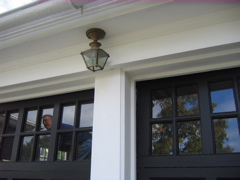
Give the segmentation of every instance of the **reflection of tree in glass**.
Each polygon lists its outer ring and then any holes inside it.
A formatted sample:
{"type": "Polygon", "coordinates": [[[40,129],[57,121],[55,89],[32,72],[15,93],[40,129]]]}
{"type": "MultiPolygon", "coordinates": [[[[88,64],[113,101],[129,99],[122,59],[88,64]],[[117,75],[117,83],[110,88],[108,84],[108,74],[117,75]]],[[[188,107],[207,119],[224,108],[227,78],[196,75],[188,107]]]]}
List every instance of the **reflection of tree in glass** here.
{"type": "MultiPolygon", "coordinates": [[[[224,141],[228,141],[229,140],[226,130],[229,128],[227,119],[218,119],[214,120],[214,127],[215,139],[216,151],[219,153],[229,153],[234,151],[235,150],[228,145],[224,147],[224,141]]],[[[212,102],[212,112],[216,112],[215,111],[214,109],[218,106],[218,103],[216,103],[212,102]]]]}
{"type": "Polygon", "coordinates": [[[216,149],[217,153],[229,153],[234,151],[234,148],[232,148],[228,145],[224,146],[224,141],[228,141],[229,140],[226,130],[227,129],[229,128],[228,121],[227,119],[218,119],[214,120],[214,125],[215,139],[216,149]]]}
{"type": "Polygon", "coordinates": [[[25,144],[23,140],[23,142],[21,150],[21,154],[20,159],[22,161],[31,161],[31,157],[33,145],[34,141],[33,142],[33,137],[29,137],[25,137],[24,139],[25,141],[25,138],[27,138],[26,142],[25,144]],[[31,138],[31,140],[29,139],[31,138]]]}
{"type": "Polygon", "coordinates": [[[202,149],[201,141],[200,126],[200,122],[198,121],[190,121],[186,122],[182,122],[178,123],[178,132],[179,144],[179,148],[180,154],[197,154],[201,153],[202,149]]]}
{"type": "Polygon", "coordinates": [[[173,139],[172,124],[170,123],[163,123],[161,124],[153,124],[152,127],[152,154],[155,155],[163,154],[167,155],[168,154],[172,154],[173,152],[173,139]]]}
{"type": "Polygon", "coordinates": [[[182,116],[195,115],[199,114],[198,101],[198,94],[192,94],[188,95],[178,96],[177,101],[178,110],[177,108],[178,116],[182,116]],[[187,108],[188,107],[190,108],[187,108]]]}
{"type": "MultiPolygon", "coordinates": [[[[181,154],[192,154],[201,153],[202,149],[201,140],[200,125],[199,121],[193,121],[191,122],[179,123],[178,132],[180,151],[181,154]]],[[[172,154],[173,150],[172,151],[173,143],[173,137],[172,128],[170,123],[165,123],[161,124],[152,124],[152,155],[167,154],[172,154]]],[[[178,116],[186,116],[199,114],[198,99],[198,94],[192,94],[190,95],[178,96],[178,116]]],[[[228,123],[226,119],[221,119],[215,122],[214,121],[215,133],[216,149],[218,153],[223,152],[233,152],[233,148],[228,145],[224,147],[224,141],[228,140],[226,129],[228,128],[228,123]]],[[[172,103],[171,98],[160,98],[154,100],[154,105],[159,104],[162,110],[158,113],[157,117],[161,118],[168,117],[172,117],[172,103]]],[[[217,107],[217,103],[212,103],[212,108],[217,107]]]]}
{"type": "Polygon", "coordinates": [[[155,106],[159,105],[159,106],[161,110],[157,115],[158,118],[163,118],[172,117],[172,102],[171,98],[161,98],[163,99],[158,99],[153,101],[154,104],[152,106],[156,105],[155,106]]]}
{"type": "Polygon", "coordinates": [[[47,135],[42,135],[44,136],[40,136],[39,141],[39,147],[41,147],[48,148],[49,144],[49,137],[51,136],[47,135]]]}

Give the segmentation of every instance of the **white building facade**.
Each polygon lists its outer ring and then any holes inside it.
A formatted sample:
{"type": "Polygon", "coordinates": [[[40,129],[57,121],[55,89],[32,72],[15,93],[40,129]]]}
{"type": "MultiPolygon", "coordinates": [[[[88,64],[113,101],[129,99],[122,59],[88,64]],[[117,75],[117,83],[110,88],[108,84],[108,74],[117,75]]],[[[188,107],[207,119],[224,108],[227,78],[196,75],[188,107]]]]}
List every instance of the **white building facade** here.
{"type": "MultiPolygon", "coordinates": [[[[219,70],[225,70],[240,67],[240,3],[235,1],[205,2],[151,1],[104,1],[87,1],[79,2],[67,0],[63,1],[54,0],[40,3],[28,8],[4,15],[0,19],[0,99],[0,103],[5,104],[20,101],[94,89],[94,101],[92,139],[92,151],[90,175],[90,180],[134,180],[146,178],[139,174],[138,153],[137,143],[140,139],[137,133],[138,129],[137,111],[138,91],[136,87],[137,82],[159,79],[178,77],[219,70]],[[85,32],[91,28],[102,28],[106,33],[106,37],[100,41],[104,50],[109,53],[110,57],[103,71],[93,73],[85,68],[80,52],[88,49],[90,41],[86,36],[85,32]]],[[[240,174],[236,172],[240,167],[234,166],[232,175],[225,174],[205,177],[196,175],[196,178],[208,179],[227,178],[239,178],[240,174]]],[[[17,178],[7,176],[5,163],[0,162],[0,170],[4,176],[0,178],[17,178]]],[[[145,175],[154,180],[178,177],[165,175],[163,177],[145,175]]],[[[178,178],[195,178],[191,175],[185,174],[178,178]]],[[[234,153],[237,162],[240,158],[238,153],[234,153]]],[[[45,179],[57,179],[49,177],[45,179]]],[[[240,116],[236,115],[239,121],[240,116]]]]}

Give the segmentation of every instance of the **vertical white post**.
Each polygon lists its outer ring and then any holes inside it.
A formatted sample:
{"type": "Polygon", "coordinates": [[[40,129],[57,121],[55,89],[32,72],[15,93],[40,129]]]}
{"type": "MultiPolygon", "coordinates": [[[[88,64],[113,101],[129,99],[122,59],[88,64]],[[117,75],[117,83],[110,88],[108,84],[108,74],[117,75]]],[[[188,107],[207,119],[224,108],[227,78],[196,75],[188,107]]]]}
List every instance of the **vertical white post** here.
{"type": "Polygon", "coordinates": [[[121,116],[122,118],[121,109],[121,99],[124,95],[122,91],[121,84],[122,84],[121,79],[122,74],[120,69],[115,70],[103,72],[96,74],[95,83],[94,113],[93,132],[92,160],[91,165],[91,180],[121,180],[121,116]]]}

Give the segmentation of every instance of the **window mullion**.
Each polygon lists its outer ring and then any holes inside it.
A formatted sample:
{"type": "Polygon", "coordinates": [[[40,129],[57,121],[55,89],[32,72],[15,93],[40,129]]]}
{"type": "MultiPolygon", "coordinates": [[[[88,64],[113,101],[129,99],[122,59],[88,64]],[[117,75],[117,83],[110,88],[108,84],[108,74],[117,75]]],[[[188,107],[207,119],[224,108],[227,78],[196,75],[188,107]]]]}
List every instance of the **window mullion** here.
{"type": "Polygon", "coordinates": [[[20,108],[19,111],[18,120],[15,133],[14,136],[15,134],[13,146],[11,159],[13,162],[17,161],[18,154],[19,150],[19,146],[20,140],[21,139],[20,136],[21,131],[24,118],[24,108],[20,108]]]}
{"type": "Polygon", "coordinates": [[[213,139],[214,133],[213,135],[212,121],[210,113],[211,104],[210,103],[210,98],[208,90],[208,84],[206,80],[200,80],[199,83],[199,96],[200,102],[199,100],[200,105],[200,109],[201,125],[201,134],[202,140],[203,154],[212,154],[214,153],[213,149],[214,145],[213,139]]]}
{"type": "Polygon", "coordinates": [[[172,99],[173,103],[173,114],[172,118],[173,117],[172,121],[173,131],[173,142],[174,140],[173,147],[173,155],[177,155],[179,153],[178,148],[179,147],[178,144],[178,134],[177,121],[176,116],[177,118],[177,101],[176,88],[174,87],[172,87],[172,95],[173,101],[172,99]]]}
{"type": "Polygon", "coordinates": [[[57,144],[56,140],[58,139],[57,137],[57,133],[58,123],[60,112],[61,107],[60,103],[56,103],[55,105],[54,103],[53,119],[52,130],[51,128],[50,139],[49,148],[48,161],[52,161],[51,162],[55,160],[54,157],[55,159],[55,153],[57,152],[55,152],[57,148],[56,147],[56,142],[57,144]]]}
{"type": "Polygon", "coordinates": [[[81,105],[79,102],[76,102],[75,106],[76,106],[75,114],[74,119],[74,128],[76,128],[80,127],[80,119],[81,105]]]}
{"type": "MultiPolygon", "coordinates": [[[[237,112],[239,112],[240,112],[240,79],[234,78],[234,92],[235,96],[236,108],[237,112]]],[[[238,115],[239,120],[240,118],[240,113],[238,115]]]]}

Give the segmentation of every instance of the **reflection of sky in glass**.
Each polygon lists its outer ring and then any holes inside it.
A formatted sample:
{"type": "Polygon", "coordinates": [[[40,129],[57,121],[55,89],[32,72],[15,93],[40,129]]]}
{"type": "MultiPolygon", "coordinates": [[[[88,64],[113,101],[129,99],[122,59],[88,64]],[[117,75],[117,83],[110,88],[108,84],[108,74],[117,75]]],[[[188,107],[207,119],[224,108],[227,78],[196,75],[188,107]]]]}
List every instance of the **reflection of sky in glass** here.
{"type": "MultiPolygon", "coordinates": [[[[185,109],[188,111],[193,108],[197,108],[199,106],[192,105],[190,102],[186,102],[184,105],[185,109]]],[[[196,105],[198,105],[198,99],[195,101],[194,101],[196,105]]],[[[197,94],[192,94],[188,96],[194,96],[194,95],[198,97],[197,94]]],[[[183,97],[178,97],[181,98],[183,97]]],[[[183,98],[184,100],[184,97],[183,98]]]]}
{"type": "Polygon", "coordinates": [[[163,118],[172,117],[172,92],[171,88],[162,88],[164,89],[160,89],[154,90],[152,92],[152,118],[163,118]]]}
{"type": "Polygon", "coordinates": [[[215,113],[220,112],[224,112],[235,111],[236,109],[234,99],[233,89],[225,89],[227,90],[212,91],[211,93],[211,97],[212,103],[217,103],[217,106],[214,108],[213,112],[215,113]]]}
{"type": "Polygon", "coordinates": [[[75,107],[75,105],[71,106],[67,106],[63,107],[62,123],[72,125],[73,127],[74,123],[75,107]]]}
{"type": "Polygon", "coordinates": [[[227,137],[230,139],[227,141],[225,139],[224,144],[225,146],[229,145],[232,148],[234,148],[233,152],[240,152],[240,134],[238,125],[237,118],[229,118],[231,119],[227,119],[228,125],[229,127],[226,129],[225,129],[227,133],[227,137]]]}
{"type": "Polygon", "coordinates": [[[198,87],[195,85],[188,85],[190,86],[186,86],[178,87],[177,90],[177,110],[178,116],[183,116],[194,115],[199,114],[198,103],[198,87]]]}
{"type": "Polygon", "coordinates": [[[33,138],[33,136],[27,136],[23,138],[23,145],[27,145],[29,142],[30,144],[30,142],[33,138]]]}
{"type": "Polygon", "coordinates": [[[153,103],[152,112],[152,118],[158,118],[158,114],[161,113],[162,109],[159,103],[157,103],[158,101],[157,100],[153,100],[152,103],[153,103]]]}
{"type": "Polygon", "coordinates": [[[81,107],[81,112],[80,123],[80,127],[89,127],[93,126],[93,103],[89,104],[83,104],[81,107]]]}
{"type": "Polygon", "coordinates": [[[32,111],[28,111],[26,119],[24,131],[33,131],[35,129],[36,123],[37,114],[37,110],[30,110],[32,111]]]}
{"type": "Polygon", "coordinates": [[[11,113],[8,118],[7,124],[6,133],[15,133],[16,128],[17,124],[18,116],[20,114],[16,113],[11,113]]]}
{"type": "MultiPolygon", "coordinates": [[[[80,127],[91,127],[93,124],[93,103],[89,104],[82,104],[81,106],[80,123],[80,127]]],[[[72,106],[65,106],[63,110],[62,123],[68,124],[70,125],[74,125],[75,106],[75,105],[72,106]]]]}
{"type": "Polygon", "coordinates": [[[171,98],[164,98],[166,99],[152,100],[153,107],[152,108],[152,118],[163,118],[172,117],[172,102],[171,98]],[[165,114],[164,111],[164,107],[165,109],[165,114]],[[167,103],[163,103],[165,102],[167,101],[167,103]],[[162,105],[163,107],[163,108],[161,107],[162,105]]]}
{"type": "Polygon", "coordinates": [[[36,120],[37,110],[31,110],[33,111],[28,111],[27,118],[28,122],[29,121],[35,122],[36,120]]]}
{"type": "Polygon", "coordinates": [[[178,107],[178,116],[182,116],[193,115],[199,114],[198,103],[198,94],[188,94],[190,95],[182,96],[178,96],[177,99],[178,105],[177,103],[178,107]]]}
{"type": "Polygon", "coordinates": [[[46,108],[48,109],[43,109],[43,114],[42,112],[43,115],[48,114],[53,115],[53,108],[46,108]]]}

